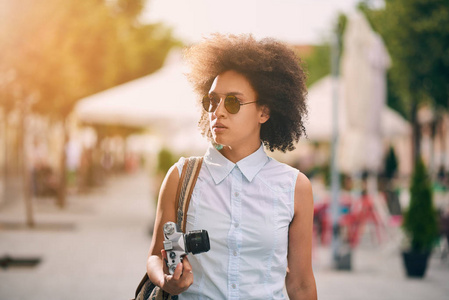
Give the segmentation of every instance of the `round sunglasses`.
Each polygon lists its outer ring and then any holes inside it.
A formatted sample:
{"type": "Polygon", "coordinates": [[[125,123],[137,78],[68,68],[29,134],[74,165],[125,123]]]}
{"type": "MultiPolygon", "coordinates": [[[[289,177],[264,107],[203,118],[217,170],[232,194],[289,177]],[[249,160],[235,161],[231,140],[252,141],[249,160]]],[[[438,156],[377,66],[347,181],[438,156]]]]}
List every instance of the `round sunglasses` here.
{"type": "MultiPolygon", "coordinates": [[[[224,106],[227,111],[232,114],[235,114],[239,112],[241,106],[253,103],[256,103],[257,101],[242,103],[238,100],[236,96],[232,95],[227,95],[224,100],[224,106]]],[[[220,102],[220,97],[219,97],[215,95],[205,95],[203,98],[202,103],[204,110],[208,112],[214,112],[217,108],[220,102]]]]}

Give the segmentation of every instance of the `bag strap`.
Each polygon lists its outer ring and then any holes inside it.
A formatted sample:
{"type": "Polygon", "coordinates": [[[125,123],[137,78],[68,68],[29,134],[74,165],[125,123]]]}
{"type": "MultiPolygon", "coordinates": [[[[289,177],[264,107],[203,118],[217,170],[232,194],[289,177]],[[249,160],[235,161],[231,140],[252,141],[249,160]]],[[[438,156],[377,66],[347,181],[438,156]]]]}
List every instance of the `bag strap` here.
{"type": "MultiPolygon", "coordinates": [[[[186,159],[183,168],[180,179],[178,185],[176,197],[178,200],[175,205],[176,206],[175,210],[177,219],[177,223],[183,232],[185,232],[186,218],[185,218],[190,201],[191,196],[202,165],[203,157],[191,157],[186,159]]],[[[135,293],[135,299],[136,299],[146,293],[140,293],[142,289],[148,284],[148,288],[151,290],[156,287],[149,280],[148,274],[146,272],[138,286],[135,293]]],[[[163,290],[163,297],[169,297],[169,295],[163,290]]]]}
{"type": "Polygon", "coordinates": [[[203,157],[191,157],[186,159],[183,168],[177,190],[176,197],[177,201],[175,207],[176,216],[177,220],[177,224],[182,231],[185,232],[186,223],[187,219],[186,216],[190,201],[191,196],[202,165],[203,157]]]}

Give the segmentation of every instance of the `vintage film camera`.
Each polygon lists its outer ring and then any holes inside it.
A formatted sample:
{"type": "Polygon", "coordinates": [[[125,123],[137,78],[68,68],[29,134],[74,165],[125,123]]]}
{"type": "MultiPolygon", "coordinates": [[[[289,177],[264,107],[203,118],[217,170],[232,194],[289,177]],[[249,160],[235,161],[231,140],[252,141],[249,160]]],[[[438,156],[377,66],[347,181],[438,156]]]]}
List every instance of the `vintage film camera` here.
{"type": "Polygon", "coordinates": [[[210,247],[208,232],[205,230],[197,230],[188,232],[185,234],[181,231],[175,223],[171,222],[166,222],[163,227],[164,235],[164,248],[167,253],[167,264],[170,274],[173,274],[175,269],[179,262],[181,262],[183,257],[189,253],[196,254],[209,251],[210,247]]]}

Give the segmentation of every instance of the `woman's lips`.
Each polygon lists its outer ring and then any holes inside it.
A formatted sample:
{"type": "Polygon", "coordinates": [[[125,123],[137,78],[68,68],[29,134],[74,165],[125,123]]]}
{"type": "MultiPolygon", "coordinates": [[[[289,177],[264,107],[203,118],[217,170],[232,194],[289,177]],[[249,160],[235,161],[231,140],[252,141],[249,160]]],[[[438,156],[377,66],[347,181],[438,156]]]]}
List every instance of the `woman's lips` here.
{"type": "Polygon", "coordinates": [[[218,123],[216,125],[215,123],[212,127],[213,131],[217,133],[222,132],[228,128],[222,124],[218,123]]]}

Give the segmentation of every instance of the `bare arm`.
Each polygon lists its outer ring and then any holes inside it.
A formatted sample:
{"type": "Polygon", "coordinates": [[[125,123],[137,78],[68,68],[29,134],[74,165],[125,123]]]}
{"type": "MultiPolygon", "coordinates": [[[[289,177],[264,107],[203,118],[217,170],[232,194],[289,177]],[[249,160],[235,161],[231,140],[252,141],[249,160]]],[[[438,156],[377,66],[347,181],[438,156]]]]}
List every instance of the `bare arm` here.
{"type": "Polygon", "coordinates": [[[147,272],[151,281],[155,284],[171,294],[176,295],[186,290],[193,282],[193,276],[191,266],[186,256],[183,260],[182,264],[178,265],[173,275],[168,275],[167,269],[163,260],[165,255],[165,251],[163,251],[163,243],[164,239],[163,232],[163,225],[169,221],[176,222],[175,204],[177,200],[176,195],[179,178],[177,167],[173,166],[168,172],[162,184],[159,195],[155,223],[152,241],[150,248],[147,264],[147,272]]]}
{"type": "Polygon", "coordinates": [[[316,300],[317,296],[316,285],[312,267],[312,246],[313,224],[313,195],[310,180],[301,172],[298,176],[295,188],[295,194],[294,217],[290,225],[289,232],[288,261],[288,267],[286,279],[286,287],[288,295],[291,300],[305,299],[306,300],[316,300]]]}

